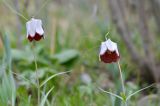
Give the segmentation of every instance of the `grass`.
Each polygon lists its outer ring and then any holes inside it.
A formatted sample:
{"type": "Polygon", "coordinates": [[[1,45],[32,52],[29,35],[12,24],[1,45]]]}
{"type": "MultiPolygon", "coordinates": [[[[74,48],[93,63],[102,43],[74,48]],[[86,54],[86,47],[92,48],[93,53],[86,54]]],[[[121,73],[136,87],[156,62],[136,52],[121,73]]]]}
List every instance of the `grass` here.
{"type": "MultiPolygon", "coordinates": [[[[56,4],[51,3],[46,6],[48,11],[47,16],[40,16],[44,13],[43,8],[36,18],[41,18],[46,21],[44,22],[45,34],[45,39],[37,43],[34,49],[37,58],[38,70],[37,68],[38,75],[36,75],[35,70],[34,58],[32,53],[32,49],[27,41],[26,36],[25,25],[22,25],[22,48],[18,48],[17,43],[16,32],[16,28],[14,28],[16,22],[8,26],[7,21],[4,27],[1,31],[3,36],[2,37],[3,45],[1,48],[3,52],[0,55],[1,59],[0,63],[2,63],[0,67],[0,106],[37,106],[37,96],[36,77],[38,77],[40,84],[40,93],[41,97],[40,102],[40,106],[120,106],[121,102],[115,97],[107,94],[98,89],[99,87],[112,92],[119,95],[121,90],[119,78],[118,67],[114,64],[107,65],[99,62],[98,56],[100,43],[105,40],[105,34],[110,30],[110,34],[106,37],[109,37],[118,43],[119,50],[121,54],[122,71],[126,80],[126,90],[127,94],[132,94],[141,88],[138,84],[138,79],[136,79],[138,76],[135,70],[136,68],[131,64],[128,53],[123,43],[116,32],[114,26],[108,20],[106,21],[105,11],[106,9],[105,0],[99,5],[102,5],[101,10],[97,15],[96,18],[91,17],[92,13],[89,7],[91,4],[80,5],[80,4],[84,4],[84,1],[77,1],[78,5],[74,4],[71,10],[68,6],[62,5],[60,6],[56,4]],[[83,73],[87,74],[92,79],[90,83],[86,84],[81,78],[83,73]],[[83,10],[81,6],[84,6],[83,10]],[[129,81],[126,79],[131,79],[129,81]],[[135,79],[133,82],[132,79],[135,79]]],[[[134,96],[129,100],[129,106],[136,106],[140,99],[144,97],[142,92],[134,96]]],[[[14,14],[12,14],[9,20],[11,21],[15,21],[14,14]]],[[[156,106],[154,101],[150,106],[156,106]]],[[[5,9],[6,12],[11,11],[6,8],[5,9]]],[[[148,91],[152,93],[152,91],[148,91]]]]}

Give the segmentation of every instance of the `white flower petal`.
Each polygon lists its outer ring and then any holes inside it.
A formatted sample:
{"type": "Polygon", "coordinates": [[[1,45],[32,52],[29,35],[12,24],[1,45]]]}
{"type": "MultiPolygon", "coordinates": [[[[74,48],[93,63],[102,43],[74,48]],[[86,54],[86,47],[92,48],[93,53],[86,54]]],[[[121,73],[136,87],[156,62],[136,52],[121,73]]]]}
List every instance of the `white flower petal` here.
{"type": "Polygon", "coordinates": [[[115,49],[115,44],[116,43],[112,42],[109,38],[105,43],[107,47],[110,51],[114,51],[115,49]]]}
{"type": "Polygon", "coordinates": [[[38,19],[37,18],[36,28],[36,32],[41,35],[45,34],[44,33],[44,31],[42,27],[42,21],[38,19]]]}
{"type": "Polygon", "coordinates": [[[39,19],[35,19],[33,18],[26,23],[27,33],[27,38],[30,34],[31,37],[34,37],[36,32],[40,35],[43,35],[44,33],[44,31],[42,27],[42,21],[39,19]]]}
{"type": "Polygon", "coordinates": [[[101,43],[100,54],[101,55],[102,55],[108,50],[112,52],[116,51],[116,52],[119,57],[118,46],[117,48],[117,43],[113,42],[109,39],[107,40],[106,41],[101,43]]]}
{"type": "Polygon", "coordinates": [[[30,28],[29,26],[30,22],[29,20],[26,24],[27,36],[28,38],[29,34],[30,28]]]}
{"type": "Polygon", "coordinates": [[[102,42],[101,44],[100,51],[100,55],[102,55],[106,52],[107,48],[106,44],[104,43],[106,42],[102,42]]]}
{"type": "Polygon", "coordinates": [[[109,39],[105,42],[108,50],[114,52],[112,51],[116,51],[116,52],[119,57],[118,46],[117,48],[117,43],[113,42],[109,39]]]}
{"type": "Polygon", "coordinates": [[[35,36],[36,26],[36,22],[37,24],[36,19],[32,18],[31,20],[26,23],[27,29],[28,36],[29,34],[32,38],[33,37],[35,36]]]}

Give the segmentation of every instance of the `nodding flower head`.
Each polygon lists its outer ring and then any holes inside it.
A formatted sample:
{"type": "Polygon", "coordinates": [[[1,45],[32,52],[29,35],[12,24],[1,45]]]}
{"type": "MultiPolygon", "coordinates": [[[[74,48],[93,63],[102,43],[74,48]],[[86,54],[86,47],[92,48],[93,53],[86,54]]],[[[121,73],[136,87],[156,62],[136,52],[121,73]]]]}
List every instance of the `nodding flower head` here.
{"type": "Polygon", "coordinates": [[[30,42],[34,41],[32,40],[38,41],[42,38],[44,38],[44,31],[42,27],[42,21],[39,19],[35,19],[33,18],[26,23],[27,33],[27,37],[30,42]]]}
{"type": "Polygon", "coordinates": [[[117,43],[113,42],[109,39],[107,40],[106,41],[101,43],[100,51],[99,56],[100,60],[105,63],[109,63],[116,62],[118,61],[120,57],[117,46],[117,43]]]}

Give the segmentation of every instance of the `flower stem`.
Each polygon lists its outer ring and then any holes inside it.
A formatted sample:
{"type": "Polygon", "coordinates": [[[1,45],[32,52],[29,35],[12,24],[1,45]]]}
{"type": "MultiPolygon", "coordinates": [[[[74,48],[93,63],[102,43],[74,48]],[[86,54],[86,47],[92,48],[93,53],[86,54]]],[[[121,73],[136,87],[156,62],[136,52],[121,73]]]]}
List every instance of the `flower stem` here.
{"type": "MultiPolygon", "coordinates": [[[[120,78],[122,86],[122,91],[124,95],[125,97],[126,95],[125,96],[125,91],[124,80],[123,79],[121,67],[119,61],[118,62],[118,66],[120,74],[120,78]]],[[[127,101],[125,99],[124,103],[125,101],[125,106],[127,106],[127,101]]]]}
{"type": "Polygon", "coordinates": [[[121,83],[122,85],[122,90],[125,95],[125,91],[124,80],[123,79],[121,67],[119,61],[118,62],[118,66],[120,74],[121,83]]]}
{"type": "Polygon", "coordinates": [[[125,101],[125,106],[129,106],[127,104],[127,101],[125,101]]]}
{"type": "Polygon", "coordinates": [[[38,75],[38,67],[36,57],[34,50],[33,51],[34,61],[35,65],[36,77],[37,82],[36,80],[37,84],[37,85],[38,93],[37,91],[38,101],[38,106],[39,106],[40,100],[40,87],[38,75]]]}

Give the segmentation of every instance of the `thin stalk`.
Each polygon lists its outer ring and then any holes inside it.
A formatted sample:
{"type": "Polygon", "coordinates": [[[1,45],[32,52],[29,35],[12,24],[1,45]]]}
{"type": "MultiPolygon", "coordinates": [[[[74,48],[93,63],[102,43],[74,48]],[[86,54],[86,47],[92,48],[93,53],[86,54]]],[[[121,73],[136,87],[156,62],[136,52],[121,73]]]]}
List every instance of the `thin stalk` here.
{"type": "Polygon", "coordinates": [[[12,12],[21,17],[27,21],[30,20],[28,19],[22,14],[17,11],[12,7],[11,7],[7,1],[6,0],[2,0],[2,1],[5,5],[5,6],[9,8],[12,12]]]}
{"type": "Polygon", "coordinates": [[[119,61],[118,62],[118,66],[120,74],[121,83],[122,85],[122,90],[125,95],[125,91],[124,80],[123,79],[121,67],[119,61]]]}
{"type": "MultiPolygon", "coordinates": [[[[125,95],[125,91],[124,80],[123,79],[121,67],[119,61],[118,62],[118,66],[120,74],[120,78],[122,86],[122,91],[125,96],[127,95],[125,95]]],[[[127,101],[125,99],[124,103],[125,101],[125,106],[127,106],[127,101]]]]}
{"type": "Polygon", "coordinates": [[[125,106],[129,106],[127,104],[127,101],[125,101],[125,106]]]}
{"type": "Polygon", "coordinates": [[[38,106],[39,106],[40,100],[40,85],[38,75],[38,67],[36,57],[34,50],[33,49],[33,53],[35,66],[36,75],[37,85],[38,93],[37,91],[38,99],[38,106]]]}

